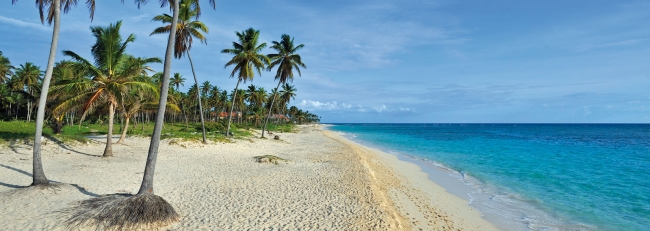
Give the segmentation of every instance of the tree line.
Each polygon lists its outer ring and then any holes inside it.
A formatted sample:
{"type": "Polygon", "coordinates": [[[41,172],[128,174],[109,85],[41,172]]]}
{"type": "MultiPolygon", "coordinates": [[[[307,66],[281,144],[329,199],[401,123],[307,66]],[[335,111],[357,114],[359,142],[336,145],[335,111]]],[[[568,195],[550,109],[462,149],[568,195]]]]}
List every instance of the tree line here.
{"type": "MultiPolygon", "coordinates": [[[[204,43],[208,27],[198,20],[201,14],[200,0],[159,0],[159,5],[164,8],[168,6],[173,15],[164,14],[156,16],[153,20],[163,22],[164,26],[155,29],[151,34],[168,34],[166,51],[163,59],[155,57],[138,57],[127,53],[128,45],[137,40],[133,34],[123,38],[120,33],[121,21],[105,26],[92,26],[91,31],[96,40],[91,49],[91,57],[83,57],[74,51],[66,50],[62,53],[68,60],[55,62],[61,23],[61,13],[68,13],[79,2],[75,0],[37,0],[36,4],[42,22],[53,26],[50,50],[45,71],[29,62],[15,67],[0,51],[0,115],[2,120],[35,120],[36,130],[34,135],[32,183],[29,187],[46,188],[54,186],[45,175],[41,158],[41,145],[42,131],[45,121],[56,131],[66,124],[78,123],[86,119],[106,119],[109,127],[104,156],[112,156],[112,134],[115,114],[124,120],[124,131],[128,131],[129,119],[142,120],[150,118],[155,121],[141,185],[136,195],[103,195],[83,201],[75,208],[77,212],[65,222],[71,225],[96,225],[98,229],[127,229],[144,225],[158,225],[163,226],[181,218],[164,198],[154,195],[153,180],[163,124],[198,117],[200,119],[205,143],[205,114],[208,120],[221,120],[221,113],[227,112],[226,135],[230,135],[231,122],[235,113],[236,123],[251,123],[262,128],[262,136],[272,114],[278,115],[275,122],[291,122],[300,123],[319,122],[319,116],[287,105],[295,95],[296,89],[291,84],[295,72],[300,76],[300,68],[306,68],[297,52],[305,45],[294,45],[292,36],[284,35],[270,47],[276,54],[260,54],[267,44],[258,44],[259,31],[252,28],[236,33],[238,40],[232,43],[233,47],[221,51],[234,57],[223,66],[233,68],[230,77],[237,77],[236,87],[230,94],[206,82],[199,86],[191,59],[190,52],[194,38],[204,43]],[[180,92],[179,87],[185,81],[182,76],[174,74],[176,81],[171,85],[171,65],[173,58],[183,58],[186,54],[190,62],[195,83],[187,93],[180,92]],[[252,85],[245,90],[239,88],[240,83],[253,80],[255,72],[270,71],[276,67],[277,87],[268,92],[262,88],[252,85]],[[159,73],[149,67],[153,63],[163,63],[163,70],[159,73]],[[282,115],[290,120],[283,121],[282,115]]],[[[95,0],[85,0],[92,21],[94,16],[95,0]]],[[[146,4],[149,0],[134,0],[138,8],[146,4]]],[[[210,7],[216,8],[215,0],[209,0],[210,7]]]]}

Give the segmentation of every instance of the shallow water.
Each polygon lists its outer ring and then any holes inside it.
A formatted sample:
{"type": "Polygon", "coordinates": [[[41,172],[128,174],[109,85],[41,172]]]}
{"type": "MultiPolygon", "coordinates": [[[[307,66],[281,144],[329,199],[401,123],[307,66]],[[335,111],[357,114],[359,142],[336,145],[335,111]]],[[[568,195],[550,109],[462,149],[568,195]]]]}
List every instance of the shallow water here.
{"type": "Polygon", "coordinates": [[[404,158],[418,159],[420,163],[438,171],[447,171],[446,175],[472,188],[465,193],[471,205],[483,213],[487,219],[504,230],[646,230],[650,220],[650,125],[536,124],[337,124],[329,129],[343,132],[355,140],[400,155],[404,158]]]}

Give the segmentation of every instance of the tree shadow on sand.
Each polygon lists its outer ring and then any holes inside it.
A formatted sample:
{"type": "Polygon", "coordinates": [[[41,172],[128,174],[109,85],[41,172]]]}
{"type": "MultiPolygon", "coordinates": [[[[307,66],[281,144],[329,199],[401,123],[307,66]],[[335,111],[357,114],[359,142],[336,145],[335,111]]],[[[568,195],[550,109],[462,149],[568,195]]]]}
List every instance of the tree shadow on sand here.
{"type": "MultiPolygon", "coordinates": [[[[88,191],[84,188],[76,184],[67,184],[76,188],[77,190],[83,194],[93,197],[96,197],[100,195],[88,191]]],[[[0,164],[0,167],[3,167],[7,169],[12,170],[30,177],[32,177],[32,174],[26,171],[13,167],[2,164],[0,164]]],[[[12,188],[19,189],[26,188],[30,186],[22,186],[10,184],[2,182],[0,182],[0,185],[12,188]]],[[[64,184],[66,184],[61,182],[50,180],[50,183],[56,187],[56,185],[64,184]]]]}
{"type": "Polygon", "coordinates": [[[48,139],[50,139],[61,148],[65,149],[65,150],[73,152],[79,154],[94,157],[101,157],[101,155],[95,155],[78,151],[71,148],[72,147],[67,146],[60,140],[54,137],[45,135],[48,139]]]}

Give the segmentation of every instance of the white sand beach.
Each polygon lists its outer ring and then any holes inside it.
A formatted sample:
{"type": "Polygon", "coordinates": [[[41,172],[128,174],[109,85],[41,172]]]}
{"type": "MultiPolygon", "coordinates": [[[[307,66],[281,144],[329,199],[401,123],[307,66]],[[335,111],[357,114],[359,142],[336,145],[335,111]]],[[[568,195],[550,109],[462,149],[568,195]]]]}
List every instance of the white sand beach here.
{"type": "MultiPolygon", "coordinates": [[[[247,140],[236,140],[232,143],[216,143],[204,145],[198,143],[164,140],[160,147],[154,183],[155,193],[170,202],[181,216],[181,220],[161,230],[497,230],[493,225],[481,218],[481,214],[468,206],[466,201],[448,192],[428,179],[427,175],[415,164],[399,160],[396,156],[350,142],[335,132],[324,130],[322,125],[299,126],[299,132],[278,134],[281,140],[251,138],[247,140]],[[273,155],[289,160],[278,164],[257,163],[253,156],[273,155]]],[[[57,211],[65,210],[79,201],[103,194],[136,193],[142,179],[149,139],[138,137],[129,137],[124,145],[113,145],[113,158],[100,158],[105,144],[99,139],[91,143],[66,146],[50,142],[44,146],[43,159],[45,173],[51,181],[63,183],[58,189],[40,190],[21,188],[31,183],[32,153],[30,145],[18,144],[0,147],[0,230],[68,230],[63,224],[66,217],[57,211]]]]}

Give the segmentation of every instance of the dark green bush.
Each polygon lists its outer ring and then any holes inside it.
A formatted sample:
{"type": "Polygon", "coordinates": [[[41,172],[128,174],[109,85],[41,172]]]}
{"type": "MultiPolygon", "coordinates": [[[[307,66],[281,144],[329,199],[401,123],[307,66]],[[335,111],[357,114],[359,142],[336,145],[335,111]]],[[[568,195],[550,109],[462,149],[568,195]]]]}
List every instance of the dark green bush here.
{"type": "MultiPolygon", "coordinates": [[[[215,122],[206,122],[205,125],[206,132],[225,131],[225,125],[224,127],[221,123],[215,122]]],[[[196,128],[197,131],[201,131],[202,129],[200,125],[200,123],[196,128]]]]}

